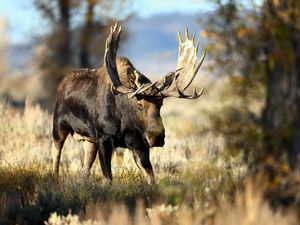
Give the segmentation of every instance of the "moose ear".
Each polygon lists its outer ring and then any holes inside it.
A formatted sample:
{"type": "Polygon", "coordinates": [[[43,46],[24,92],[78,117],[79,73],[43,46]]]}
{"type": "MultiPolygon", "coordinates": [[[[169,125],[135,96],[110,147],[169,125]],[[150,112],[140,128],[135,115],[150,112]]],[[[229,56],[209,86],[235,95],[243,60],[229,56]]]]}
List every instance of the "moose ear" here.
{"type": "Polygon", "coordinates": [[[140,82],[140,77],[138,71],[134,70],[133,69],[134,79],[134,84],[136,88],[136,89],[140,88],[142,84],[140,82]]]}
{"type": "Polygon", "coordinates": [[[142,84],[140,81],[140,76],[138,71],[132,68],[131,68],[127,69],[127,71],[128,80],[130,87],[134,90],[136,90],[140,88],[142,84]]]}

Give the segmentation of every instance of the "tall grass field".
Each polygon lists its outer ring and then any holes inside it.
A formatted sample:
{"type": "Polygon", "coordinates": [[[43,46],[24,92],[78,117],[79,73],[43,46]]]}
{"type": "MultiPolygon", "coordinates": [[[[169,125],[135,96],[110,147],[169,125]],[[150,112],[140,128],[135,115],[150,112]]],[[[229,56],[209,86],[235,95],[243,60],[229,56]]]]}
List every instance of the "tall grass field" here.
{"type": "MultiPolygon", "coordinates": [[[[198,81],[200,86],[206,87],[206,93],[198,100],[166,99],[161,113],[166,131],[165,147],[151,149],[151,158],[156,178],[156,185],[149,186],[136,166],[130,151],[126,149],[115,149],[112,162],[113,184],[102,183],[102,175],[98,159],[93,166],[91,176],[87,178],[81,174],[84,154],[82,144],[74,141],[71,136],[67,138],[62,154],[60,177],[54,177],[51,170],[52,115],[28,100],[24,109],[15,109],[6,101],[0,101],[0,224],[7,225],[11,224],[86,225],[98,224],[109,225],[182,225],[205,224],[217,225],[288,224],[299,224],[296,207],[274,208],[264,197],[265,186],[257,180],[249,176],[249,168],[243,152],[236,149],[228,149],[228,138],[215,130],[226,129],[231,126],[230,121],[224,122],[223,112],[228,108],[241,107],[241,99],[232,94],[232,88],[228,80],[203,77],[198,81]],[[219,127],[216,118],[223,122],[219,127]]],[[[259,114],[263,103],[258,100],[250,102],[253,115],[259,114]]]]}

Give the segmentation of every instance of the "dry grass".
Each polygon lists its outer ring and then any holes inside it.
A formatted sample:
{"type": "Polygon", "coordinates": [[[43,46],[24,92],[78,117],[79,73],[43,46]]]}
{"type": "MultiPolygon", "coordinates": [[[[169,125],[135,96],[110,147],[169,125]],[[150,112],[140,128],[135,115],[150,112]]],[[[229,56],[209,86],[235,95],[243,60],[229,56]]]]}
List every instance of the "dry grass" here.
{"type": "MultiPolygon", "coordinates": [[[[228,154],[226,143],[226,138],[220,133],[216,133],[212,128],[215,122],[212,118],[212,114],[219,112],[225,107],[238,107],[241,103],[240,99],[230,93],[231,88],[227,80],[215,80],[211,78],[203,78],[198,82],[209,90],[202,98],[196,101],[184,101],[176,99],[168,99],[163,107],[162,115],[166,130],[166,145],[162,148],[151,149],[151,159],[156,174],[157,186],[148,186],[135,166],[131,153],[127,150],[119,150],[123,154],[115,154],[112,162],[114,181],[110,186],[102,184],[99,162],[94,165],[90,179],[85,179],[78,175],[83,163],[83,150],[81,145],[68,138],[62,154],[62,174],[58,180],[53,177],[50,170],[51,165],[50,154],[52,121],[51,116],[37,105],[32,105],[28,100],[24,110],[17,110],[2,101],[0,106],[0,224],[40,224],[45,220],[49,224],[156,224],[275,224],[296,224],[296,218],[292,210],[280,211],[275,212],[262,197],[263,190],[254,187],[252,182],[245,184],[248,176],[248,166],[243,160],[243,153],[228,154]]],[[[259,113],[261,102],[252,102],[253,113],[259,113]]]]}
{"type": "Polygon", "coordinates": [[[245,192],[238,194],[235,200],[235,204],[230,204],[226,201],[220,199],[218,204],[212,210],[208,211],[198,206],[191,208],[186,205],[176,205],[176,206],[161,204],[163,205],[155,205],[151,208],[145,208],[143,203],[139,200],[137,203],[135,212],[130,213],[124,204],[120,204],[113,206],[109,213],[106,213],[101,209],[93,207],[89,208],[85,218],[80,218],[80,216],[70,213],[66,216],[60,216],[56,213],[52,213],[46,224],[50,225],[72,224],[85,225],[101,224],[106,225],[157,225],[166,224],[189,225],[204,224],[227,225],[258,225],[279,224],[283,225],[298,224],[296,214],[291,211],[280,211],[274,212],[267,203],[263,200],[262,193],[258,188],[254,186],[253,182],[248,182],[246,186],[245,192]]]}

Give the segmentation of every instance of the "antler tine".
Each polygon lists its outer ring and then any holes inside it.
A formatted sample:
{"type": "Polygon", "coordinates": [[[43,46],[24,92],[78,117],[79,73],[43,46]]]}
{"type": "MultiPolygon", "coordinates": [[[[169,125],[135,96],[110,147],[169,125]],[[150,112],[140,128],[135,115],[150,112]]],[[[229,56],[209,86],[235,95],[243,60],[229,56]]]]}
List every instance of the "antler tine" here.
{"type": "Polygon", "coordinates": [[[118,25],[118,22],[116,22],[113,28],[114,30],[115,31],[118,25]]]}
{"type": "Polygon", "coordinates": [[[142,84],[134,93],[130,94],[129,98],[131,99],[132,98],[139,94],[141,94],[147,96],[152,96],[156,95],[152,93],[151,94],[147,93],[149,94],[143,93],[147,90],[153,87],[156,87],[154,86],[158,83],[157,82],[153,82],[155,83],[152,83],[147,86],[144,85],[146,84],[142,84]]]}
{"type": "Polygon", "coordinates": [[[194,90],[193,99],[199,98],[204,92],[204,88],[202,88],[198,93],[195,87],[194,90]]]}
{"type": "Polygon", "coordinates": [[[145,84],[142,84],[137,90],[132,93],[129,94],[129,99],[131,99],[138,94],[141,90],[142,89],[144,88],[145,84]]]}
{"type": "Polygon", "coordinates": [[[200,42],[198,42],[196,46],[196,51],[195,49],[197,55],[199,48],[199,46],[200,42]]]}
{"type": "MultiPolygon", "coordinates": [[[[195,67],[194,78],[200,68],[203,62],[206,55],[206,52],[205,49],[202,55],[196,68],[195,67]]],[[[191,81],[192,83],[192,80],[191,81]]]]}
{"type": "Polygon", "coordinates": [[[182,43],[182,39],[181,34],[179,30],[177,30],[178,38],[179,43],[181,44],[182,43]]]}
{"type": "Polygon", "coordinates": [[[147,90],[153,86],[155,86],[157,84],[157,80],[156,82],[150,84],[143,89],[138,92],[139,93],[141,93],[147,90]]]}
{"type": "Polygon", "coordinates": [[[119,28],[118,33],[120,34],[122,30],[122,27],[120,25],[119,28]]]}
{"type": "Polygon", "coordinates": [[[189,36],[188,29],[189,28],[185,27],[185,36],[186,40],[189,40],[189,36]]]}

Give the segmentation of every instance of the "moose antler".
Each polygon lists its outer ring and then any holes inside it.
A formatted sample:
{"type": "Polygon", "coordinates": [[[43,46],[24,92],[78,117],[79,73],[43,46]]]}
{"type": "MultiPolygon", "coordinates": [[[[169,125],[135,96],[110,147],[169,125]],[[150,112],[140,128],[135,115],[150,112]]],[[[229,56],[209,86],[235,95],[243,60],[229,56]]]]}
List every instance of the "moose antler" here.
{"type": "MultiPolygon", "coordinates": [[[[182,42],[182,38],[180,33],[178,30],[178,35],[179,47],[177,68],[176,72],[170,75],[167,74],[162,80],[171,80],[167,77],[173,77],[173,82],[161,91],[164,97],[170,97],[187,98],[192,99],[199,98],[203,93],[203,87],[198,93],[195,87],[193,95],[188,95],[183,92],[190,86],[190,85],[194,79],[198,71],[201,66],[206,54],[205,50],[197,65],[197,54],[199,45],[199,41],[196,46],[196,48],[194,44],[195,36],[193,33],[191,40],[188,33],[188,29],[186,27],[185,34],[185,42],[182,42]]],[[[162,86],[166,86],[163,81],[162,86]]],[[[170,81],[167,82],[170,83],[170,81]]]]}
{"type": "Polygon", "coordinates": [[[139,91],[134,94],[141,94],[145,95],[145,91],[149,89],[154,87],[156,90],[153,95],[158,95],[162,97],[173,97],[193,99],[199,98],[203,93],[204,89],[202,88],[198,93],[195,87],[193,95],[188,95],[183,92],[190,86],[196,75],[198,71],[201,66],[206,54],[205,50],[197,65],[197,54],[199,45],[199,41],[195,48],[194,43],[195,36],[194,33],[190,40],[187,27],[186,29],[185,34],[185,42],[182,42],[182,38],[180,32],[178,31],[179,48],[177,68],[175,72],[171,72],[166,75],[160,80],[156,82],[145,87],[139,91]]]}
{"type": "Polygon", "coordinates": [[[119,93],[128,94],[131,93],[136,91],[125,86],[121,83],[117,69],[116,63],[116,59],[117,51],[119,43],[121,31],[121,26],[119,26],[117,22],[115,25],[110,28],[110,33],[106,41],[104,59],[104,65],[107,71],[112,82],[112,88],[114,92],[115,93],[119,93]]]}
{"type": "Polygon", "coordinates": [[[184,91],[190,86],[203,62],[206,54],[205,50],[197,65],[197,54],[199,45],[199,41],[195,47],[194,43],[195,35],[190,39],[187,27],[185,33],[185,40],[183,43],[180,32],[178,31],[179,48],[177,68],[175,72],[170,72],[158,81],[147,85],[143,84],[138,89],[134,90],[123,85],[120,80],[116,65],[116,58],[119,41],[120,39],[121,27],[117,23],[110,28],[110,33],[106,41],[104,60],[104,64],[112,82],[112,88],[115,93],[129,94],[129,98],[132,98],[137,95],[164,97],[173,97],[193,99],[199,98],[203,92],[203,87],[198,93],[195,87],[192,95],[185,94],[184,91]]]}

